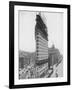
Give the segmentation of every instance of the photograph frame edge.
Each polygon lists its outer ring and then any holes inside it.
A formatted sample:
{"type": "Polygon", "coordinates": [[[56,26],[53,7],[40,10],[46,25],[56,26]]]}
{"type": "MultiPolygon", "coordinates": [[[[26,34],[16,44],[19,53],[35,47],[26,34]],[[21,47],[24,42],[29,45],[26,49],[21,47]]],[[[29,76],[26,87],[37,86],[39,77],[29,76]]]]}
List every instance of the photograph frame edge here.
{"type": "MultiPolygon", "coordinates": [[[[59,86],[70,85],[70,5],[62,4],[64,5],[60,4],[52,4],[46,3],[48,4],[44,3],[39,3],[25,2],[20,2],[10,1],[9,4],[9,87],[10,89],[15,88],[23,88],[36,87],[40,87],[55,86],[59,86]],[[67,39],[68,48],[67,51],[68,49],[67,58],[67,63],[68,61],[67,67],[68,65],[67,70],[67,74],[68,78],[67,76],[67,82],[63,82],[51,83],[47,83],[37,84],[33,84],[19,85],[14,85],[14,6],[17,5],[22,5],[20,4],[24,5],[23,4],[27,6],[29,6],[29,3],[31,7],[31,3],[33,7],[35,3],[37,7],[37,4],[41,4],[42,6],[41,7],[46,4],[46,5],[50,5],[51,7],[55,7],[55,5],[58,9],[58,7],[61,8],[67,8],[68,12],[67,10],[67,16],[68,14],[67,18],[68,22],[67,23],[68,28],[67,29],[68,34],[66,35],[68,36],[67,39]]],[[[46,6],[44,7],[48,7],[50,6],[46,6]]]]}

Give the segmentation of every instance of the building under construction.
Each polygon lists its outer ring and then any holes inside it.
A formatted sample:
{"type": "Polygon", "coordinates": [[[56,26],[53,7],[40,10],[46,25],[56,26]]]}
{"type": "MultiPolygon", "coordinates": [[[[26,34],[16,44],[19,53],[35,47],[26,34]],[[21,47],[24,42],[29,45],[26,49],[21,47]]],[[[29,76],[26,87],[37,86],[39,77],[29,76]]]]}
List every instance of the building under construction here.
{"type": "Polygon", "coordinates": [[[47,28],[42,18],[40,12],[37,16],[36,14],[36,20],[35,33],[36,47],[36,67],[37,71],[36,69],[37,73],[37,77],[44,77],[46,75],[48,68],[48,37],[47,28]]]}

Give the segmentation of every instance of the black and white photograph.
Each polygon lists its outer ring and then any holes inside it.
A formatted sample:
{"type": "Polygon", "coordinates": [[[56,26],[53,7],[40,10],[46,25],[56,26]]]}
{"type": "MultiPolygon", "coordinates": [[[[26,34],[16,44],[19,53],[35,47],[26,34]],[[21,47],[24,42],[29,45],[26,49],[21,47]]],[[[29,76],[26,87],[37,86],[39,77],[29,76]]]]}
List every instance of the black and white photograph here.
{"type": "Polygon", "coordinates": [[[61,13],[44,12],[38,11],[40,12],[24,11],[19,11],[19,26],[18,24],[19,28],[19,53],[18,51],[19,55],[19,79],[23,79],[40,78],[47,78],[56,77],[56,78],[64,76],[63,75],[63,14],[61,13]]]}
{"type": "Polygon", "coordinates": [[[69,48],[70,38],[69,40],[70,32],[70,6],[68,5],[49,4],[30,3],[20,2],[19,2],[10,2],[10,36],[11,41],[10,46],[11,44],[10,53],[11,57],[10,58],[10,88],[28,87],[47,86],[65,85],[69,85],[70,83],[70,52],[68,48],[69,48]]]}

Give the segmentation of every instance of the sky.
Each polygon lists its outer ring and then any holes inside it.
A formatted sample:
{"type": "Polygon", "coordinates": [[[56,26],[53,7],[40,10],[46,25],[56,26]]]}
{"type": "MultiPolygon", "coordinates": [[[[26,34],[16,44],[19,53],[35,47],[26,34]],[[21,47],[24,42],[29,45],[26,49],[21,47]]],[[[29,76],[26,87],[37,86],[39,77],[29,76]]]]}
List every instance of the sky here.
{"type": "MultiPolygon", "coordinates": [[[[18,24],[19,28],[19,50],[23,50],[29,52],[34,52],[36,49],[35,34],[35,30],[36,20],[36,16],[37,12],[27,11],[19,11],[19,23],[18,21],[19,25],[18,24]]],[[[58,48],[61,54],[63,54],[63,13],[49,12],[41,12],[41,15],[43,19],[46,24],[48,32],[48,41],[49,39],[48,43],[48,47],[50,47],[54,44],[56,48],[58,48]]]]}

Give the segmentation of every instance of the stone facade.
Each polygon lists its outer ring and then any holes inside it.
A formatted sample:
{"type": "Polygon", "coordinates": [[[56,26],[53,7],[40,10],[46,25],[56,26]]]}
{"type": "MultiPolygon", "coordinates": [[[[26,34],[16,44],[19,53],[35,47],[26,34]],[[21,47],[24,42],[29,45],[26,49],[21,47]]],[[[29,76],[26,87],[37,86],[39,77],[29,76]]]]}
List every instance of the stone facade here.
{"type": "Polygon", "coordinates": [[[48,70],[48,39],[47,28],[42,19],[41,15],[36,15],[36,21],[35,32],[36,46],[36,66],[37,64],[36,68],[37,74],[36,72],[37,76],[38,77],[40,78],[41,77],[42,78],[43,76],[44,78],[48,70]]]}

